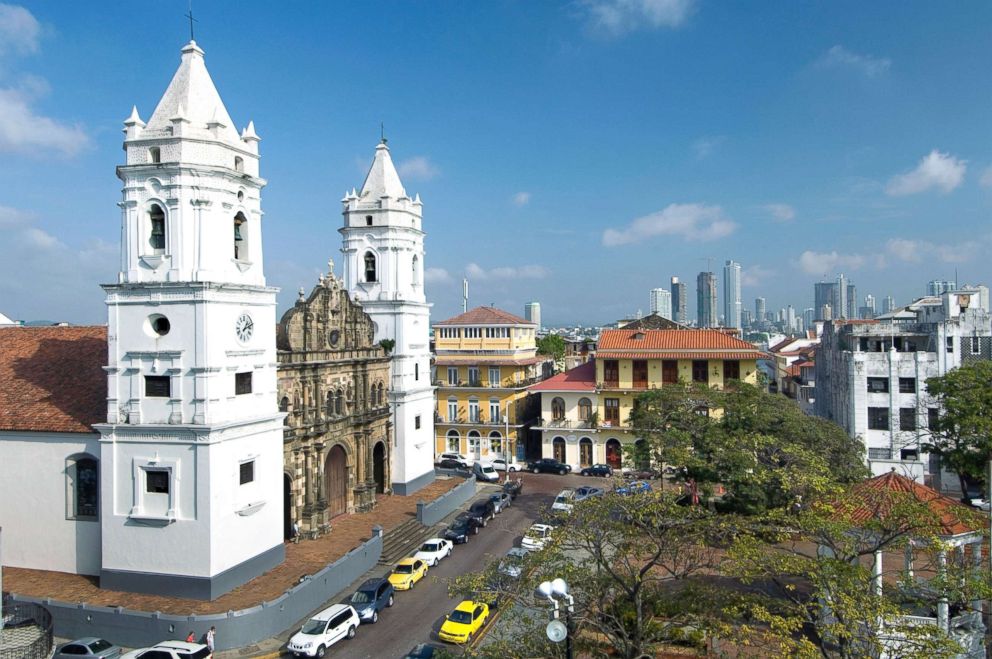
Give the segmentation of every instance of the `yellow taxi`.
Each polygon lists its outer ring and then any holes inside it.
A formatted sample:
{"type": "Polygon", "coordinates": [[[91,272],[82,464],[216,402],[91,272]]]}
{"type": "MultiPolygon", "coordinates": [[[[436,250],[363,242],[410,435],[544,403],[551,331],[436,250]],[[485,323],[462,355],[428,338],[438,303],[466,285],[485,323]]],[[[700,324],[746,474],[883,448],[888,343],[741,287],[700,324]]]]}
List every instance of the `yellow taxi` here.
{"type": "Polygon", "coordinates": [[[406,590],[410,589],[427,574],[428,566],[426,562],[422,560],[408,557],[400,560],[388,577],[388,581],[393,585],[396,590],[406,590]]]}
{"type": "Polygon", "coordinates": [[[439,631],[438,636],[442,641],[461,644],[469,641],[483,626],[489,615],[489,608],[486,604],[469,600],[464,600],[446,618],[439,631]]]}

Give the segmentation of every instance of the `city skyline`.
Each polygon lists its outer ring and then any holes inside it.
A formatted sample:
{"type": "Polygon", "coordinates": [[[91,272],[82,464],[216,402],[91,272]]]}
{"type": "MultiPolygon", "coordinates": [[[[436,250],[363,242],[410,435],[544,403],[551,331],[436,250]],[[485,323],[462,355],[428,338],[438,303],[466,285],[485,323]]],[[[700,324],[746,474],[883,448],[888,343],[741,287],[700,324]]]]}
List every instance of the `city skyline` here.
{"type": "MultiPolygon", "coordinates": [[[[234,15],[219,6],[197,6],[197,35],[239,129],[252,120],[260,136],[268,284],[280,287],[279,314],[325,270],[328,257],[339,263],[340,196],[363,181],[382,123],[405,186],[424,201],[426,288],[434,319],[455,316],[461,308],[461,279],[471,281],[470,306],[493,304],[519,314],[527,300],[541,300],[544,324],[609,323],[643,306],[644,292],[677,275],[691,290],[696,274],[730,260],[741,262],[742,301],[765,296],[769,309],[811,307],[812,283],[844,274],[881,302],[891,295],[899,305],[925,294],[929,280],[989,283],[987,218],[992,201],[992,137],[985,128],[992,74],[981,65],[992,53],[981,29],[992,17],[989,5],[961,5],[953,12],[923,3],[808,7],[798,13],[771,6],[745,10],[704,1],[660,3],[655,13],[607,0],[582,3],[488,6],[431,13],[410,5],[372,13],[357,7],[278,7],[253,2],[234,15]],[[650,61],[644,80],[630,84],[630,66],[650,61]],[[931,38],[923,51],[915,34],[954,35],[954,39],[931,38]],[[405,38],[411,31],[425,36],[412,49],[405,38]]],[[[0,206],[0,312],[15,318],[101,323],[102,283],[112,282],[119,263],[119,131],[134,104],[146,120],[188,34],[184,2],[156,6],[157,20],[149,24],[146,13],[44,2],[0,5],[0,118],[9,129],[0,138],[0,179],[8,182],[0,206]]],[[[687,318],[697,318],[695,291],[687,290],[687,318]]]]}

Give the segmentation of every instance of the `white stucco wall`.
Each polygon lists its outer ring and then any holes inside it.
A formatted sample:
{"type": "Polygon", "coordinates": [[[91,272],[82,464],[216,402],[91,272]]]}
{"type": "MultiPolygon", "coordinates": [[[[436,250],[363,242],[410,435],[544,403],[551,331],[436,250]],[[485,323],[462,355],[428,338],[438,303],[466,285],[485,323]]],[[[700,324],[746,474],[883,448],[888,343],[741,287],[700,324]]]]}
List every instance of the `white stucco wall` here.
{"type": "Polygon", "coordinates": [[[99,574],[101,557],[101,525],[99,521],[74,520],[69,518],[70,506],[66,469],[68,457],[79,454],[88,454],[95,458],[100,458],[99,435],[95,433],[41,433],[0,431],[0,524],[3,528],[3,563],[8,566],[93,575],[99,574]]]}

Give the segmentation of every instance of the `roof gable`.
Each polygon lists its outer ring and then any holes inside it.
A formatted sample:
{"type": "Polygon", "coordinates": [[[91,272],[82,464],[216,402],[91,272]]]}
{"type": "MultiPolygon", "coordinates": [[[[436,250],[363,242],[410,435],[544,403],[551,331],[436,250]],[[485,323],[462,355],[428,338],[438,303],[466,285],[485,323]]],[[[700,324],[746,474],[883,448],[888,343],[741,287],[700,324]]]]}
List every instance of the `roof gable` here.
{"type": "Polygon", "coordinates": [[[493,307],[480,306],[454,317],[434,323],[438,326],[461,325],[527,325],[536,327],[536,324],[503,310],[493,307]]]}
{"type": "Polygon", "coordinates": [[[606,330],[602,332],[598,346],[599,351],[610,350],[633,350],[637,351],[652,350],[723,350],[760,352],[751,343],[717,330],[707,329],[634,329],[624,328],[616,330],[606,330]]]}
{"type": "MultiPolygon", "coordinates": [[[[891,492],[909,494],[918,501],[925,503],[938,518],[941,534],[945,536],[952,536],[979,530],[982,528],[966,521],[972,510],[959,502],[894,471],[863,481],[853,487],[853,492],[864,496],[866,501],[873,499],[872,494],[891,492]]],[[[879,507],[866,506],[855,510],[851,516],[856,521],[865,521],[877,515],[885,515],[884,503],[879,507]]]]}
{"type": "Polygon", "coordinates": [[[596,386],[596,377],[595,362],[591,360],[565,372],[561,373],[529,387],[528,391],[594,391],[596,386]]]}

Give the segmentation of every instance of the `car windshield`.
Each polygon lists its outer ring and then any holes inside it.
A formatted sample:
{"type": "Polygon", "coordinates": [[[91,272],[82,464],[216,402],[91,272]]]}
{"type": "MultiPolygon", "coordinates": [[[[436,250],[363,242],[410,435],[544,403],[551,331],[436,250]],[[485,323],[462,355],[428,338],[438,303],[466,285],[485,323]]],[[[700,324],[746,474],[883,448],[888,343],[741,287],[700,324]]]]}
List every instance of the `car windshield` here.
{"type": "Polygon", "coordinates": [[[105,640],[99,639],[89,644],[90,650],[95,654],[112,647],[112,644],[105,640]]]}
{"type": "Polygon", "coordinates": [[[485,465],[481,467],[481,471],[484,473],[493,473],[495,470],[493,466],[491,465],[485,465]]]}
{"type": "Polygon", "coordinates": [[[571,497],[567,495],[560,495],[555,498],[555,503],[568,503],[572,497],[571,497]]]}
{"type": "Polygon", "coordinates": [[[448,617],[449,620],[456,623],[466,624],[471,623],[472,620],[471,613],[464,611],[457,610],[451,613],[448,617]]]}
{"type": "Polygon", "coordinates": [[[421,551],[428,552],[434,552],[438,551],[438,547],[436,543],[426,543],[421,547],[421,551]]]}
{"type": "Polygon", "coordinates": [[[394,572],[400,574],[411,574],[413,570],[413,566],[410,564],[402,564],[395,567],[394,572]]]}
{"type": "Polygon", "coordinates": [[[326,623],[324,620],[310,619],[302,628],[301,633],[309,635],[317,635],[323,633],[326,623]]]}
{"type": "Polygon", "coordinates": [[[367,604],[373,601],[374,595],[372,592],[359,590],[353,594],[350,600],[352,604],[367,604]]]}

